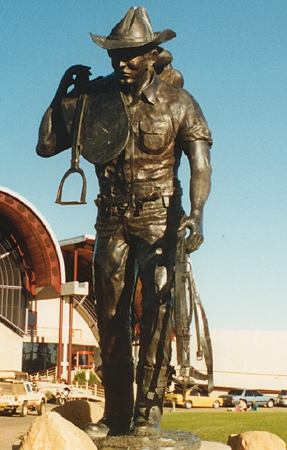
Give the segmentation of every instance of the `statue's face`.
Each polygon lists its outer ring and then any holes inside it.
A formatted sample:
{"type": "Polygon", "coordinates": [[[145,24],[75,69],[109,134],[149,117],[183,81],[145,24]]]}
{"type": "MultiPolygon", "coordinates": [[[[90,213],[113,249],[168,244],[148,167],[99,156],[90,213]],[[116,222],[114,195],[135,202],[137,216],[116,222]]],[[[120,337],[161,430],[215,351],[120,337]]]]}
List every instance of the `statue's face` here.
{"type": "Polygon", "coordinates": [[[120,49],[118,50],[113,50],[109,51],[109,55],[111,59],[112,65],[120,83],[123,87],[128,88],[136,88],[141,86],[141,84],[145,82],[148,77],[153,65],[153,57],[150,52],[142,54],[138,49],[120,49]]]}

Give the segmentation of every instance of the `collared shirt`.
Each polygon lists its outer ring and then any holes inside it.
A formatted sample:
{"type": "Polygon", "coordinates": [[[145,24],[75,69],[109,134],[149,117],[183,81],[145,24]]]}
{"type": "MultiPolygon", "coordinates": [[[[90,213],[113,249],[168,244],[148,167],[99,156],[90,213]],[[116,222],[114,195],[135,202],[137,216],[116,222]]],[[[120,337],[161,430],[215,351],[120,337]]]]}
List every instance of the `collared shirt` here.
{"type": "Polygon", "coordinates": [[[104,187],[105,194],[114,195],[132,190],[136,192],[144,189],[148,190],[158,186],[164,195],[172,195],[179,184],[177,177],[177,173],[182,152],[185,151],[188,142],[203,140],[212,144],[211,134],[199,105],[195,100],[186,90],[174,87],[162,81],[154,74],[152,81],[143,91],[139,98],[135,99],[122,95],[128,113],[130,126],[130,135],[125,150],[114,160],[102,167],[99,176],[100,187],[104,187]]]}

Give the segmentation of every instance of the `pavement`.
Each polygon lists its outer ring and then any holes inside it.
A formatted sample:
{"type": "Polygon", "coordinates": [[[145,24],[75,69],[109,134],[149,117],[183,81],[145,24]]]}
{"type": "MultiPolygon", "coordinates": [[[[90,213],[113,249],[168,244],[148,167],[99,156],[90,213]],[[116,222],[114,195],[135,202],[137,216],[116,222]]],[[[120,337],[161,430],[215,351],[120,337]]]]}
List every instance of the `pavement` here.
{"type": "MultiPolygon", "coordinates": [[[[20,417],[20,415],[13,415],[13,416],[1,414],[0,417],[0,450],[12,450],[14,443],[19,442],[21,436],[26,433],[33,423],[38,416],[36,412],[31,412],[25,417],[20,417]]],[[[46,410],[49,411],[55,407],[55,405],[47,404],[46,410]]]]}

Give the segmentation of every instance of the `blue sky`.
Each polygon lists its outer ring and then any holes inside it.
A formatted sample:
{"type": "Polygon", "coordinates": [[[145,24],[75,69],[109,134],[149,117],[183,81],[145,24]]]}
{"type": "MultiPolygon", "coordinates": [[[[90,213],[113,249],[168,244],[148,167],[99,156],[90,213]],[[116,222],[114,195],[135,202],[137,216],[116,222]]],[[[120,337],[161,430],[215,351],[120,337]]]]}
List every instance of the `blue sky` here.
{"type": "MultiPolygon", "coordinates": [[[[165,45],[174,54],[174,66],[184,74],[185,86],[198,100],[213,132],[214,144],[212,151],[213,179],[212,191],[205,209],[205,243],[192,259],[198,286],[212,328],[285,329],[287,312],[286,265],[287,244],[286,233],[286,165],[287,68],[286,55],[287,33],[287,0],[189,0],[169,1],[156,0],[143,2],[149,13],[155,32],[169,27],[177,31],[177,37],[165,45]]],[[[0,184],[24,196],[45,216],[59,239],[94,233],[96,210],[93,200],[97,194],[97,183],[93,167],[83,159],[81,164],[88,178],[88,205],[75,207],[54,205],[54,201],[59,181],[70,164],[70,150],[49,160],[37,157],[35,151],[39,122],[55,91],[63,72],[73,64],[84,64],[92,67],[93,76],[108,74],[111,70],[106,52],[95,45],[89,37],[89,32],[106,35],[132,4],[125,0],[84,0],[80,2],[75,0],[10,0],[1,4],[1,66],[0,143],[1,147],[0,184]]],[[[185,188],[184,205],[188,211],[188,162],[182,159],[181,178],[185,188]]],[[[69,189],[76,195],[78,185],[75,179],[69,189]]]]}

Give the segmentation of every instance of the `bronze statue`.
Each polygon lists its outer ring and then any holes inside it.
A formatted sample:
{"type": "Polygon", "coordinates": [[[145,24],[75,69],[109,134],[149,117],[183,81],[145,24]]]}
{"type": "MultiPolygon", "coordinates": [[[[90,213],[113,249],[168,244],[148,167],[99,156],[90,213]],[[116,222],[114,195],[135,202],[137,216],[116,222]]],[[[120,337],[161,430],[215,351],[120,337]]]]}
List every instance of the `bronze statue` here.
{"type": "Polygon", "coordinates": [[[85,66],[74,66],[65,73],[56,94],[41,123],[37,153],[45,157],[54,155],[72,146],[77,126],[75,116],[80,103],[85,99],[79,140],[82,155],[95,166],[100,192],[96,200],[98,209],[94,258],[94,285],[102,361],[103,379],[106,400],[104,416],[94,429],[114,436],[128,433],[153,435],[159,433],[164,393],[170,368],[173,302],[172,289],[174,281],[175,256],[178,232],[186,227],[191,231],[185,242],[186,253],[197,251],[203,240],[202,221],[204,204],[209,194],[211,170],[210,159],[211,135],[199,105],[189,93],[181,88],[183,81],[179,72],[173,72],[171,79],[166,72],[162,77],[163,68],[172,62],[168,52],[163,54],[160,45],[177,35],[170,29],[154,32],[144,7],[132,7],[107,37],[91,34],[92,40],[108,52],[114,71],[111,75],[89,81],[89,68],[85,66]],[[131,327],[134,289],[138,276],[142,284],[142,310],[139,359],[136,370],[137,395],[134,402],[133,389],[134,374],[131,327]],[[187,156],[190,167],[190,213],[186,216],[181,205],[182,193],[178,173],[182,152],[187,156]],[[72,84],[75,89],[67,93],[72,84]]]}

